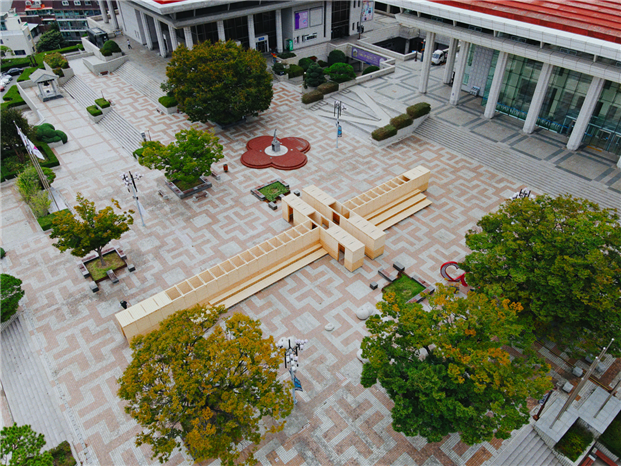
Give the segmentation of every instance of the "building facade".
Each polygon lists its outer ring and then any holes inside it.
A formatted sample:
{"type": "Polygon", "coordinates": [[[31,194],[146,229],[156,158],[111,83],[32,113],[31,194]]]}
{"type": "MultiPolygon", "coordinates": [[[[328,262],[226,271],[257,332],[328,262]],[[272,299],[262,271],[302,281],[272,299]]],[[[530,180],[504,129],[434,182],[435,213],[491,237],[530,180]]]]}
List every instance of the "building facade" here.
{"type": "Polygon", "coordinates": [[[3,56],[24,56],[34,54],[35,47],[32,33],[28,23],[21,20],[15,10],[11,10],[0,14],[0,45],[7,48],[3,50],[3,56]]]}
{"type": "Polygon", "coordinates": [[[487,118],[493,118],[498,111],[523,121],[523,131],[528,134],[539,127],[568,137],[567,146],[572,151],[586,144],[598,150],[621,154],[621,3],[593,0],[591,5],[571,0],[552,0],[545,2],[529,3],[455,0],[391,0],[389,9],[403,26],[417,28],[424,33],[427,51],[424,55],[420,80],[418,84],[420,92],[426,93],[433,50],[448,46],[449,52],[443,81],[453,86],[449,101],[453,106],[458,104],[462,90],[482,97],[482,111],[487,118]]]}
{"type": "Polygon", "coordinates": [[[159,48],[160,54],[165,57],[182,44],[189,48],[204,41],[234,40],[245,46],[257,49],[263,52],[273,51],[294,50],[358,33],[359,27],[372,23],[372,15],[363,15],[373,3],[366,0],[326,1],[288,1],[158,0],[130,0],[119,3],[122,25],[126,34],[151,49],[159,48]]]}

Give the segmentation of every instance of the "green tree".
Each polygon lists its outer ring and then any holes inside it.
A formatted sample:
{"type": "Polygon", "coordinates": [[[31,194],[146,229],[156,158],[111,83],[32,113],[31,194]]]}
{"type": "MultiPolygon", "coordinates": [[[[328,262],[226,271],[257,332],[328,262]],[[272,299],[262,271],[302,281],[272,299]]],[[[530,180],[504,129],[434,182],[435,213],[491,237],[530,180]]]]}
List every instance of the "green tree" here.
{"type": "MultiPolygon", "coordinates": [[[[272,337],[263,338],[259,322],[238,313],[226,319],[223,326],[217,324],[220,315],[226,312],[224,306],[209,308],[198,306],[191,309],[180,311],[161,322],[158,330],[132,340],[133,359],[120,378],[119,396],[129,403],[124,409],[146,430],[137,436],[137,445],[150,444],[154,455],[162,462],[167,461],[180,438],[196,462],[218,457],[223,465],[233,465],[240,455],[241,442],[245,440],[257,444],[270,432],[280,431],[284,426],[284,418],[290,414],[293,405],[290,390],[290,382],[281,383],[277,379],[283,353],[276,346],[272,337]],[[263,434],[260,427],[261,420],[268,416],[272,419],[269,424],[264,422],[263,434]]],[[[255,464],[251,453],[243,464],[255,464]]]]}
{"type": "Polygon", "coordinates": [[[233,123],[249,115],[254,115],[269,108],[273,97],[272,76],[267,69],[265,60],[257,50],[251,49],[245,50],[234,41],[211,43],[205,42],[195,45],[190,51],[183,45],[174,50],[166,72],[168,81],[163,87],[166,92],[171,91],[183,111],[189,116],[191,121],[200,121],[204,123],[211,121],[221,124],[233,123]]]}
{"type": "MultiPolygon", "coordinates": [[[[521,303],[526,311],[520,316],[524,322],[532,321],[536,335],[566,345],[577,355],[585,351],[598,353],[600,348],[609,342],[611,338],[621,336],[621,228],[616,210],[602,209],[592,202],[566,195],[555,198],[547,196],[509,200],[496,212],[485,215],[477,224],[478,228],[466,234],[466,244],[472,251],[460,265],[467,273],[467,282],[489,295],[521,303]]],[[[619,355],[618,343],[611,351],[619,355]]]]}
{"type": "Polygon", "coordinates": [[[14,425],[9,427],[4,427],[0,432],[0,460],[3,465],[12,466],[53,466],[53,457],[49,451],[41,452],[46,443],[44,436],[33,431],[30,425],[17,426],[16,422],[14,425]]]}
{"type": "Polygon", "coordinates": [[[334,49],[329,53],[328,58],[328,65],[332,65],[336,63],[345,63],[347,62],[347,58],[346,54],[342,51],[337,49],[334,49]]]}
{"type": "MultiPolygon", "coordinates": [[[[122,234],[129,230],[129,225],[133,225],[132,210],[126,211],[121,214],[116,214],[113,208],[109,206],[99,211],[95,210],[95,204],[82,196],[81,193],[77,193],[77,200],[78,204],[75,209],[79,217],[78,219],[68,210],[59,211],[53,220],[50,238],[60,240],[52,246],[64,252],[69,250],[72,255],[79,257],[83,257],[92,251],[97,252],[101,265],[106,266],[101,251],[110,241],[121,238],[122,234]]],[[[121,209],[117,201],[112,198],[112,203],[119,209],[121,209]]]]}
{"type": "Polygon", "coordinates": [[[160,141],[148,141],[142,143],[143,151],[137,155],[140,164],[149,168],[164,170],[166,178],[170,180],[177,180],[183,183],[194,183],[201,175],[211,175],[211,164],[223,158],[223,147],[219,142],[219,138],[209,131],[203,131],[193,128],[181,131],[174,136],[176,140],[165,147],[160,141]]]}
{"type": "Polygon", "coordinates": [[[5,322],[16,313],[19,305],[19,302],[25,294],[21,287],[22,281],[17,278],[7,274],[0,274],[0,310],[1,314],[0,321],[5,322]]]}
{"type": "Polygon", "coordinates": [[[43,52],[55,50],[62,48],[66,46],[66,42],[59,29],[58,24],[54,22],[50,24],[48,31],[42,34],[37,44],[36,44],[38,53],[43,52]]]}
{"type": "Polygon", "coordinates": [[[392,293],[386,293],[382,302],[378,303],[380,314],[370,317],[366,324],[371,335],[362,341],[363,357],[369,360],[363,367],[361,382],[367,388],[379,381],[395,404],[392,410],[393,429],[408,436],[421,435],[431,442],[439,441],[449,433],[459,432],[463,442],[470,445],[495,438],[508,438],[511,432],[528,422],[527,397],[539,397],[552,385],[546,374],[548,369],[536,360],[530,349],[534,337],[516,320],[521,305],[506,300],[501,303],[471,291],[466,298],[456,298],[454,289],[439,285],[435,295],[429,297],[430,311],[426,312],[420,304],[406,304],[392,293]],[[524,356],[512,358],[504,348],[508,344],[524,350],[524,356]]]}
{"type": "Polygon", "coordinates": [[[28,203],[32,211],[36,218],[40,218],[48,214],[48,211],[52,201],[48,195],[48,192],[44,190],[40,190],[33,195],[28,203]]]}
{"type": "Polygon", "coordinates": [[[8,151],[14,150],[22,163],[26,158],[27,153],[22,141],[17,131],[15,124],[23,131],[25,135],[31,138],[33,133],[33,129],[21,111],[14,108],[3,109],[0,113],[0,136],[2,149],[8,151]]]}
{"type": "MultiPolygon", "coordinates": [[[[39,189],[43,189],[43,188],[36,170],[34,166],[29,166],[22,171],[18,177],[18,181],[21,179],[26,179],[31,182],[37,185],[39,189]]],[[[56,173],[52,169],[45,167],[40,167],[45,177],[47,178],[49,185],[52,185],[56,177],[56,173]]]]}
{"type": "Polygon", "coordinates": [[[335,63],[325,70],[324,73],[329,75],[332,81],[340,83],[348,81],[356,78],[356,75],[352,65],[344,63],[335,63]]]}
{"type": "Polygon", "coordinates": [[[305,80],[308,86],[317,87],[325,82],[325,78],[323,70],[317,63],[312,63],[308,68],[307,72],[305,76],[305,80]]]}

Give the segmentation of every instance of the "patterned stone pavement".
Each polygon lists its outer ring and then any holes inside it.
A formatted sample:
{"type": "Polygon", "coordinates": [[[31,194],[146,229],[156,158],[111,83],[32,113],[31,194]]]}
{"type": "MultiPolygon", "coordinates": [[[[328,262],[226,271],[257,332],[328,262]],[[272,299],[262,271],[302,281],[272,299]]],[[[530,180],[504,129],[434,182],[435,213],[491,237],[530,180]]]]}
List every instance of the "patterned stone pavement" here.
{"type": "MultiPolygon", "coordinates": [[[[137,302],[290,227],[286,222],[250,194],[251,187],[280,176],[297,190],[313,183],[342,202],[421,163],[433,172],[427,195],[433,205],[389,230],[385,254],[352,273],[327,256],[233,307],[230,312],[241,312],[261,320],[264,333],[278,338],[291,335],[309,339],[308,349],[302,354],[299,377],[305,389],[284,431],[269,436],[256,454],[262,464],[313,465],[479,465],[496,455],[502,441],[468,447],[454,434],[433,445],[392,431],[389,400],[380,388],[363,389],[359,383],[362,364],[355,357],[366,328],[353,312],[365,303],[379,301],[382,292],[367,287],[372,280],[384,284],[377,271],[398,261],[430,283],[441,280],[438,268],[443,261],[461,258],[467,253],[462,236],[481,217],[525,185],[416,136],[385,150],[347,134],[334,149],[333,124],[299,109],[299,91],[285,84],[276,84],[273,106],[256,121],[218,132],[225,149],[225,160],[231,171],[213,184],[209,197],[200,201],[162,200],[156,190],[166,190],[162,173],[142,168],[113,138],[88,120],[84,109],[69,97],[40,105],[45,119],[69,135],[69,143],[56,149],[61,162],[54,185],[70,205],[79,191],[102,207],[114,196],[124,208],[133,208],[133,201],[120,182],[119,171],[133,170],[146,174],[139,184],[141,200],[146,210],[146,229],[137,222],[121,241],[129,260],[136,265],[136,273],[120,272],[120,283],[101,282],[99,292],[93,295],[75,265],[75,258],[57,251],[17,195],[13,182],[2,183],[2,245],[10,254],[1,262],[1,270],[24,280],[23,313],[56,385],[64,395],[64,411],[74,422],[75,446],[87,464],[115,465],[154,464],[147,447],[136,448],[133,440],[140,429],[123,410],[123,404],[116,396],[118,378],[132,357],[128,345],[113,322],[121,299],[137,302]],[[280,136],[302,136],[312,144],[308,164],[297,171],[253,170],[240,165],[239,159],[249,138],[271,134],[278,127],[280,136]],[[336,327],[331,333],[323,329],[328,322],[336,327]]],[[[179,129],[190,126],[181,115],[160,115],[149,99],[129,87],[117,76],[80,76],[92,89],[114,100],[116,111],[138,129],[150,128],[151,137],[168,143],[179,129]]],[[[185,464],[188,460],[180,451],[172,457],[170,464],[185,464]]]]}

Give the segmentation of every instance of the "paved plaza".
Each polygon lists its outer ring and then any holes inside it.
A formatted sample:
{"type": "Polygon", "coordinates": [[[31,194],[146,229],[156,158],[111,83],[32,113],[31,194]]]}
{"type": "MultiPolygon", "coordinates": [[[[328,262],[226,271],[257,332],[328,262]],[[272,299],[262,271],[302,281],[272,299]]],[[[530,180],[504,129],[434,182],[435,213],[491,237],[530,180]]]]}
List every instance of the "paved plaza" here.
{"type": "MultiPolygon", "coordinates": [[[[426,195],[434,204],[388,230],[385,254],[351,273],[328,255],[230,309],[261,320],[264,335],[305,337],[310,342],[301,356],[299,376],[304,390],[283,432],[268,436],[256,455],[262,465],[480,465],[498,455],[502,440],[468,447],[454,433],[435,445],[391,430],[390,400],[378,386],[366,390],[359,384],[362,365],[355,355],[367,330],[354,313],[362,305],[379,301],[384,282],[377,272],[397,261],[428,282],[440,282],[439,265],[448,260],[461,260],[467,253],[463,236],[482,217],[524,186],[542,192],[572,192],[574,188],[607,206],[620,205],[621,173],[611,158],[589,151],[566,153],[562,142],[543,132],[526,138],[509,118],[496,118],[486,130],[475,100],[465,97],[463,106],[454,109],[436,97],[450,92],[443,84],[430,85],[430,94],[422,99],[416,96],[416,63],[399,64],[397,73],[360,87],[392,117],[420,99],[432,102],[432,116],[415,135],[383,150],[372,145],[367,132],[375,126],[344,122],[345,134],[335,149],[333,120],[322,115],[320,108],[300,109],[300,89],[287,83],[275,84],[273,106],[254,121],[218,132],[226,157],[213,167],[221,174],[204,200],[162,199],[157,190],[166,190],[163,173],[141,168],[114,133],[90,122],[84,107],[70,96],[38,105],[45,120],[68,134],[69,142],[55,149],[61,163],[54,186],[71,206],[78,191],[102,208],[115,197],[124,209],[136,207],[118,175],[124,171],[140,172],[139,195],[146,212],[146,228],[137,220],[120,242],[136,272],[121,271],[118,285],[104,280],[94,295],[76,265],[76,258],[55,249],[17,193],[13,181],[2,182],[2,246],[9,254],[0,264],[2,271],[23,279],[25,291],[19,321],[29,334],[33,351],[41,359],[50,388],[66,421],[67,435],[86,464],[117,465],[159,464],[150,459],[150,448],[134,446],[139,427],[126,413],[116,394],[119,378],[132,357],[129,347],[113,320],[121,299],[134,304],[287,229],[291,226],[252,195],[249,190],[274,178],[283,178],[294,190],[314,185],[342,202],[421,164],[433,172],[426,195]],[[238,162],[248,139],[273,133],[276,128],[280,137],[302,137],[311,143],[307,165],[296,171],[252,170],[238,162]],[[465,127],[469,143],[485,140],[490,144],[477,151],[481,153],[503,146],[494,164],[486,165],[468,152],[474,149],[441,143],[443,135],[424,128],[450,128],[465,127]],[[531,161],[530,171],[515,172],[514,159],[522,156],[531,161]],[[376,291],[368,287],[373,280],[381,285],[376,291]],[[323,329],[330,322],[336,327],[331,333],[323,329]],[[555,189],[546,191],[545,179],[552,183],[555,189]],[[222,163],[229,164],[229,173],[222,173],[222,163]]],[[[101,77],[92,75],[76,64],[79,79],[94,92],[112,100],[116,114],[137,131],[149,129],[151,139],[169,143],[178,131],[191,125],[182,114],[162,115],[150,98],[116,74],[101,77]]],[[[134,47],[130,65],[138,67],[154,53],[134,47]]],[[[357,87],[341,96],[351,100],[352,116],[356,105],[357,87]]],[[[168,464],[192,464],[178,451],[168,464]]],[[[2,405],[2,422],[7,423],[8,406],[2,405]]],[[[442,68],[432,70],[432,79],[440,79],[442,68]]],[[[161,81],[161,70],[148,76],[161,81]]]]}

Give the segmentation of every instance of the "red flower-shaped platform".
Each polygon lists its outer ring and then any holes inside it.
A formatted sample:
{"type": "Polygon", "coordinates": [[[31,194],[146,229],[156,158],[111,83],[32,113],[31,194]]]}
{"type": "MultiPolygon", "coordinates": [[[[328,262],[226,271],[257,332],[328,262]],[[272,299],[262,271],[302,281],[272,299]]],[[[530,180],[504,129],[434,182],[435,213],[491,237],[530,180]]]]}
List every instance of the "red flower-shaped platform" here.
{"type": "Polygon", "coordinates": [[[260,136],[249,141],[246,146],[247,150],[241,157],[241,163],[250,168],[260,169],[271,167],[282,170],[293,170],[303,167],[307,162],[307,156],[304,154],[310,150],[310,146],[309,142],[303,139],[295,137],[288,137],[279,139],[281,146],[280,154],[270,155],[273,137],[269,136],[260,136]]]}

